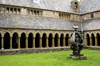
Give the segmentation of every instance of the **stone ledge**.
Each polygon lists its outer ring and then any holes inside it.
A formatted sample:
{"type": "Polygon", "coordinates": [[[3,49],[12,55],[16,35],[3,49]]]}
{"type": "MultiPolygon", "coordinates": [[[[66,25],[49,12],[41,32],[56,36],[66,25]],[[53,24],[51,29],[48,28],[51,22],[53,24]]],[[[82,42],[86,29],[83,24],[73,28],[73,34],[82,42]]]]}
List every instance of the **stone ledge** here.
{"type": "Polygon", "coordinates": [[[40,48],[36,49],[24,49],[16,50],[12,50],[6,51],[8,50],[0,51],[0,55],[14,55],[21,54],[25,54],[38,53],[43,53],[48,52],[61,51],[66,51],[71,49],[69,48],[55,48],[47,49],[49,48],[45,49],[47,48],[43,49],[44,48],[40,49],[42,48],[38,49],[40,48]]]}
{"type": "Polygon", "coordinates": [[[78,59],[81,60],[86,60],[88,58],[85,56],[68,56],[68,58],[76,60],[78,59]]]}

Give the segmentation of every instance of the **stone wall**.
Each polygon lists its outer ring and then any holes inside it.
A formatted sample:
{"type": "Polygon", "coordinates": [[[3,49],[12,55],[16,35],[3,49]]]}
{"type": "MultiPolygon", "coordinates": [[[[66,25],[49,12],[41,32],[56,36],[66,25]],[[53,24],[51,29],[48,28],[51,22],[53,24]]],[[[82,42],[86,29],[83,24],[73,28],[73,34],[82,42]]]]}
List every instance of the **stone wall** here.
{"type": "Polygon", "coordinates": [[[20,49],[16,50],[10,50],[0,51],[0,55],[13,55],[20,54],[24,54],[37,53],[43,53],[48,52],[61,51],[66,51],[71,49],[68,47],[65,48],[51,48],[47,49],[49,48],[42,49],[44,48],[34,49],[22,49],[18,50],[20,49]]]}

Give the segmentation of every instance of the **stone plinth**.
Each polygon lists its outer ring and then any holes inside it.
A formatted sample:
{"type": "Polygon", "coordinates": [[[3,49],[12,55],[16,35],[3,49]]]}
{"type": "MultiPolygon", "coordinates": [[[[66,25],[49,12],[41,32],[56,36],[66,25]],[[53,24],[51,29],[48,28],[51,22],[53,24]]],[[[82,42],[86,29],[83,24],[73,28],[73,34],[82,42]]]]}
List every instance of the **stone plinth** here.
{"type": "Polygon", "coordinates": [[[68,58],[73,59],[85,60],[88,58],[82,54],[79,56],[75,56],[71,54],[72,55],[68,56],[68,58]]]}

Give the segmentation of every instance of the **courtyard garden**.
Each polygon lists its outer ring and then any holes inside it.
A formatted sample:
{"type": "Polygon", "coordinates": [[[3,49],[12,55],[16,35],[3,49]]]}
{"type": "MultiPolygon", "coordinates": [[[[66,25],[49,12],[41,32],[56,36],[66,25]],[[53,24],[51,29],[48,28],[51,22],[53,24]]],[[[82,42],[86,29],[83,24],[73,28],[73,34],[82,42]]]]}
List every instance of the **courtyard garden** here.
{"type": "Polygon", "coordinates": [[[67,58],[67,56],[69,56],[72,52],[72,50],[69,51],[62,51],[56,52],[42,53],[28,54],[14,55],[6,55],[0,56],[0,66],[100,66],[100,51],[96,50],[83,50],[82,49],[81,54],[83,54],[88,57],[87,58],[86,60],[77,60],[79,59],[75,60],[67,58]]]}

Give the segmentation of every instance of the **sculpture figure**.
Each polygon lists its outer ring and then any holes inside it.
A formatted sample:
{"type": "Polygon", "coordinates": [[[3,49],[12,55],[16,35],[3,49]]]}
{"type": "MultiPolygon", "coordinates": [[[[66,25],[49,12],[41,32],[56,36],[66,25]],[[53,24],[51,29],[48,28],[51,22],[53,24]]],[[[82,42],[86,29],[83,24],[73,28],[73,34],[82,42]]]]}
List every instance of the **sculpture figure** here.
{"type": "Polygon", "coordinates": [[[73,54],[71,55],[76,56],[82,56],[82,54],[80,54],[81,49],[82,51],[83,45],[83,40],[77,31],[78,27],[74,27],[75,30],[73,34],[70,39],[70,48],[73,50],[73,54]]]}

